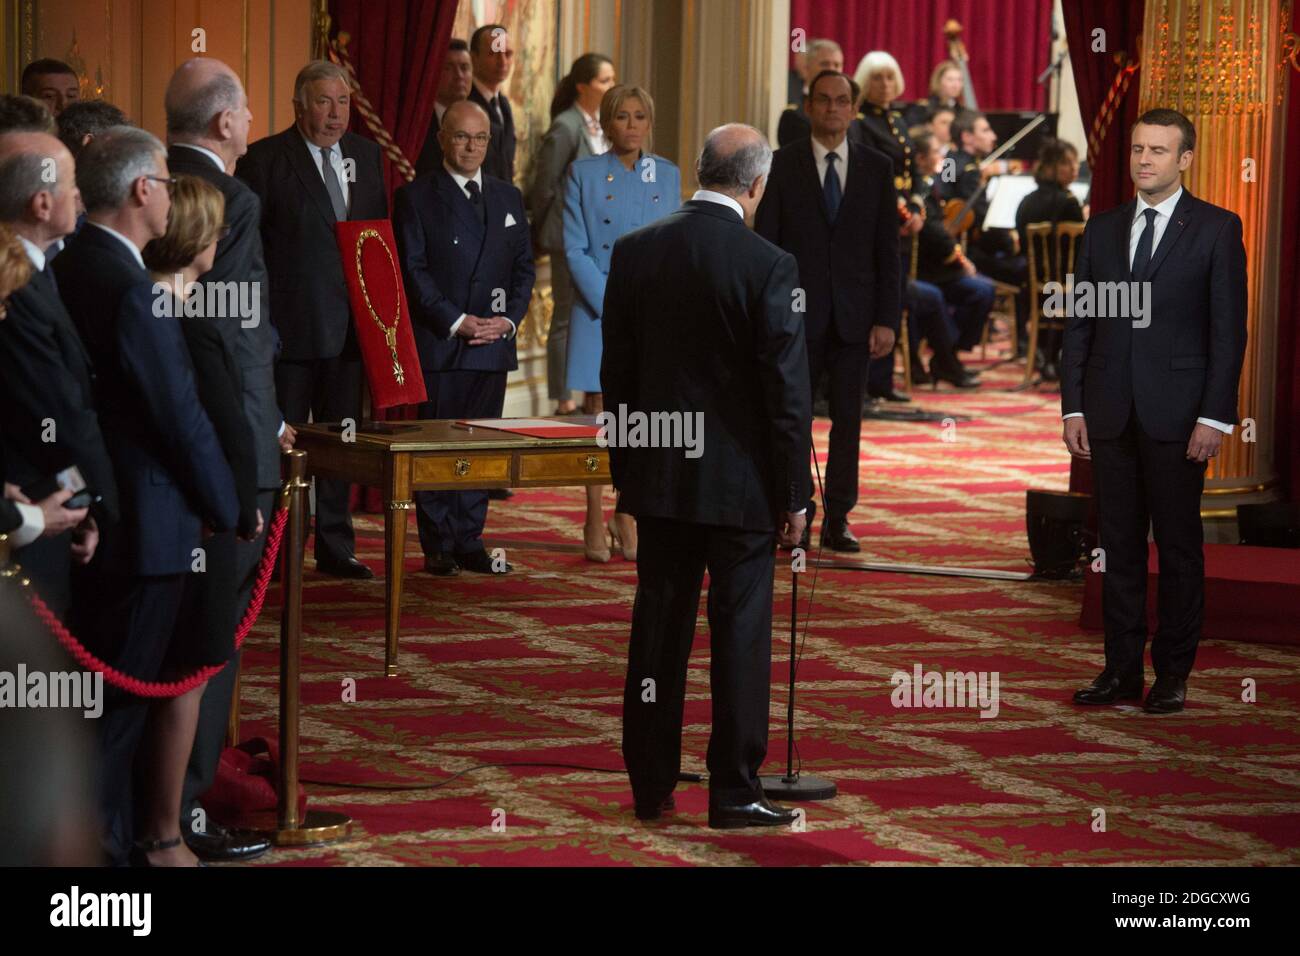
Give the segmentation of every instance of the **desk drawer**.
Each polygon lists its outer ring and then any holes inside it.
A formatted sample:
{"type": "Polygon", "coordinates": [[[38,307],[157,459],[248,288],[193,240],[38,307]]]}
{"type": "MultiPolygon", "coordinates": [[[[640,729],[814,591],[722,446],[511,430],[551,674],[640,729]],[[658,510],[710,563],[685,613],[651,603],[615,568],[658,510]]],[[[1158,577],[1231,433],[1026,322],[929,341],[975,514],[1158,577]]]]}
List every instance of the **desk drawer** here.
{"type": "Polygon", "coordinates": [[[511,455],[507,453],[486,453],[467,452],[442,456],[415,456],[411,465],[413,490],[425,485],[434,484],[446,486],[462,485],[467,488],[506,486],[510,484],[511,455]]]}
{"type": "Polygon", "coordinates": [[[519,483],[557,484],[567,481],[582,483],[598,480],[608,483],[610,474],[608,451],[603,448],[589,451],[583,450],[562,452],[526,453],[521,455],[520,462],[519,483]]]}

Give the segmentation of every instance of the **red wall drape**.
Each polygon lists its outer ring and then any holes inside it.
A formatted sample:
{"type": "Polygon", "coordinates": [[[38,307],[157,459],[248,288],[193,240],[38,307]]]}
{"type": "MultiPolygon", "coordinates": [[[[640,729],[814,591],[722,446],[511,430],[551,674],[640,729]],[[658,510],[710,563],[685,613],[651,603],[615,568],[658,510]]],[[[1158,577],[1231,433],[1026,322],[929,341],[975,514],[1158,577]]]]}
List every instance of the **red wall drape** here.
{"type": "MultiPolygon", "coordinates": [[[[1291,501],[1300,502],[1300,272],[1295,267],[1300,258],[1300,81],[1300,77],[1287,66],[1291,84],[1287,122],[1284,200],[1280,213],[1282,228],[1277,354],[1276,426],[1274,432],[1277,465],[1284,495],[1291,501]]],[[[1291,32],[1300,29],[1300,8],[1295,13],[1291,32]]]]}
{"type": "Polygon", "coordinates": [[[791,0],[790,30],[804,29],[807,39],[828,38],[839,42],[845,53],[845,72],[853,74],[861,57],[871,50],[885,50],[894,56],[904,73],[904,100],[925,99],[933,66],[948,56],[942,28],[947,19],[955,19],[964,27],[963,39],[969,55],[972,82],[981,110],[1042,109],[1046,103],[1044,88],[1036,84],[1036,77],[1049,63],[1052,0],[933,0],[929,2],[863,2],[859,0],[791,0]]]}
{"type": "MultiPolygon", "coordinates": [[[[451,33],[457,5],[456,0],[329,0],[334,35],[344,31],[351,36],[346,49],[351,58],[361,86],[391,136],[413,167],[416,161],[432,118],[439,75],[451,33]]],[[[389,195],[406,180],[390,160],[385,171],[389,195]]],[[[351,130],[368,138],[373,138],[354,104],[351,130]]]]}

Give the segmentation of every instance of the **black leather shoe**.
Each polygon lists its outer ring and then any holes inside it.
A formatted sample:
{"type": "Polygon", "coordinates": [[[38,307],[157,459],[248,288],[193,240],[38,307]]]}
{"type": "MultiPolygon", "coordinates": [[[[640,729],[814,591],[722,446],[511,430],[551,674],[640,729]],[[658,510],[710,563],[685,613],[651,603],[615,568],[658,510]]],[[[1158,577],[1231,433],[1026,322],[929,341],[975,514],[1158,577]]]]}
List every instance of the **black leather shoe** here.
{"type": "Polygon", "coordinates": [[[886,390],[880,391],[869,390],[869,396],[874,399],[879,399],[890,402],[901,403],[906,403],[911,401],[911,397],[892,388],[892,387],[886,390]]]}
{"type": "Polygon", "coordinates": [[[1134,677],[1121,678],[1118,674],[1106,669],[1088,686],[1075,692],[1073,699],[1075,703],[1089,705],[1106,705],[1126,700],[1137,700],[1141,699],[1143,681],[1140,673],[1134,677]]]}
{"type": "Polygon", "coordinates": [[[319,572],[334,577],[363,580],[372,579],[374,575],[371,569],[351,555],[347,559],[317,558],[316,567],[319,572]]]}
{"type": "Polygon", "coordinates": [[[513,490],[506,488],[496,488],[487,490],[487,497],[492,500],[508,500],[514,496],[513,490]]]}
{"type": "Polygon", "coordinates": [[[487,574],[498,573],[506,573],[514,569],[507,561],[502,570],[498,570],[493,567],[493,561],[484,548],[475,552],[461,553],[455,553],[455,561],[462,568],[468,571],[487,574]]]}
{"type": "Polygon", "coordinates": [[[1148,713],[1157,714],[1167,714],[1183,710],[1186,696],[1186,680],[1170,677],[1157,677],[1146,698],[1143,709],[1148,713]]]}
{"type": "Polygon", "coordinates": [[[186,844],[192,852],[202,860],[211,862],[224,861],[246,861],[254,859],[266,853],[271,847],[270,840],[255,832],[226,827],[209,819],[206,832],[198,834],[185,826],[182,831],[186,844]]]}
{"type": "Polygon", "coordinates": [[[823,522],[821,534],[821,542],[823,546],[837,552],[861,552],[860,544],[849,528],[847,518],[829,518],[823,522]]]}
{"type": "Polygon", "coordinates": [[[740,804],[716,803],[710,800],[708,820],[709,827],[716,829],[734,829],[753,826],[788,826],[796,820],[796,811],[770,803],[765,797],[760,796],[757,800],[740,804]]]}
{"type": "Polygon", "coordinates": [[[930,384],[932,380],[931,373],[933,370],[933,361],[931,370],[927,371],[918,357],[911,359],[911,380],[914,385],[923,385],[930,384]]]}
{"type": "Polygon", "coordinates": [[[459,572],[459,566],[451,554],[439,551],[425,556],[424,567],[426,572],[439,576],[456,576],[459,572]]]}
{"type": "Polygon", "coordinates": [[[644,804],[635,804],[635,816],[641,820],[652,820],[657,819],[665,813],[674,812],[676,806],[674,797],[671,793],[656,803],[644,804]]]}

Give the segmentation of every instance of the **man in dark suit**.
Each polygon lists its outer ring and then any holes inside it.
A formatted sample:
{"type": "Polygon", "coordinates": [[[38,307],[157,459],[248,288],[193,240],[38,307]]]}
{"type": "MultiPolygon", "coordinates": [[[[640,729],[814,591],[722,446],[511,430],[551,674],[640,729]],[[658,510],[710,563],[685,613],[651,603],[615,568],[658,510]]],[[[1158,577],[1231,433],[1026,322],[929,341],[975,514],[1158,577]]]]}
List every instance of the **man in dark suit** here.
{"type": "MultiPolygon", "coordinates": [[[[517,367],[515,336],[528,308],[535,277],[529,229],[520,192],[513,184],[482,174],[490,120],[480,106],[465,100],[447,109],[440,135],[445,166],[399,189],[395,195],[393,223],[428,399],[420,408],[419,418],[442,419],[499,416],[503,410],[507,373],[517,367]]],[[[433,574],[456,574],[460,568],[483,573],[510,571],[508,563],[494,567],[481,541],[489,501],[485,491],[416,492],[417,521],[427,569],[433,574]]]]}
{"type": "Polygon", "coordinates": [[[745,227],[762,198],[773,155],[764,137],[751,127],[734,124],[710,132],[696,166],[701,189],[677,211],[616,241],[603,306],[601,383],[609,421],[633,415],[678,416],[684,440],[689,419],[699,423],[695,450],[670,441],[626,448],[611,444],[611,477],[621,496],[619,508],[638,520],[638,578],[624,695],[623,749],[638,818],[653,819],[673,808],[672,792],[678,777],[687,668],[704,572],[710,572],[709,613],[713,728],[708,750],[710,827],[790,824],[795,813],[766,801],[757,774],[767,749],[772,589],[776,543],[792,546],[803,534],[811,419],[811,393],[802,317],[792,306],[799,281],[796,259],[745,227]]]}
{"type": "MultiPolygon", "coordinates": [[[[363,375],[342,263],[334,232],[336,221],[382,219],[388,216],[381,152],[375,143],[348,132],[351,87],[346,72],[332,63],[316,60],[300,70],[294,86],[295,125],[252,144],[234,171],[262,201],[261,234],[270,289],[270,312],[283,344],[274,375],[279,406],[290,422],[336,422],[361,418],[363,375]]],[[[324,573],[347,578],[371,578],[371,570],[355,558],[348,482],[317,478],[315,538],[316,567],[324,573]]]]}
{"type": "MultiPolygon", "coordinates": [[[[900,320],[901,285],[897,211],[891,163],[885,155],[846,138],[856,99],[856,84],[841,72],[825,71],[813,78],[808,97],[812,136],[780,148],[774,156],[766,190],[754,224],[760,235],[797,257],[801,287],[807,298],[803,319],[813,388],[824,371],[827,375],[831,426],[825,493],[827,513],[822,523],[822,543],[839,552],[857,552],[861,547],[848,526],[847,516],[857,502],[861,416],[867,361],[891,354],[900,320]]],[[[810,479],[809,518],[815,513],[815,486],[810,479]]]]}
{"type": "Polygon", "coordinates": [[[52,246],[74,230],[79,198],[72,155],[58,140],[44,132],[0,133],[0,218],[21,241],[32,264],[32,278],[9,298],[6,319],[0,323],[0,411],[7,470],[5,479],[20,487],[27,500],[38,501],[58,490],[57,474],[76,466],[96,502],[82,530],[41,537],[16,552],[15,558],[24,568],[47,605],[62,617],[70,604],[74,534],[79,564],[89,560],[84,545],[93,553],[99,529],[118,519],[117,486],[94,405],[92,364],[61,299],[46,255],[52,246]],[[46,174],[48,161],[54,161],[53,182],[46,174]]]}
{"type": "Polygon", "coordinates": [[[782,147],[812,135],[808,106],[808,99],[811,79],[826,71],[843,73],[843,52],[835,41],[827,39],[816,39],[811,42],[806,52],[801,55],[798,73],[791,71],[788,103],[779,120],[777,135],[778,144],[782,147]]]}
{"type": "MultiPolygon", "coordinates": [[[[71,628],[108,664],[143,680],[157,680],[166,660],[184,667],[185,636],[177,629],[186,580],[206,528],[222,532],[235,528],[238,510],[234,479],[214,429],[199,400],[180,322],[157,317],[154,281],[143,265],[140,249],[167,230],[169,173],[163,144],[143,130],[116,126],[95,139],[83,152],[76,177],[87,211],[87,224],[54,261],[61,294],[96,367],[95,386],[99,415],[121,499],[122,522],[106,532],[95,567],[93,591],[74,603],[71,628]]],[[[100,723],[107,852],[114,861],[124,860],[132,844],[131,771],[149,707],[149,700],[110,691],[100,723]]],[[[185,761],[170,762],[179,744],[189,754],[198,710],[197,697],[183,715],[173,710],[152,730],[151,796],[160,779],[176,781],[177,815],[185,761]]],[[[141,832],[151,862],[189,853],[182,848],[178,818],[172,817],[162,832],[141,832]]]]}
{"type": "MultiPolygon", "coordinates": [[[[228,64],[205,56],[184,62],[173,74],[165,95],[169,144],[168,165],[173,175],[194,175],[216,186],[224,196],[227,233],[218,243],[213,268],[201,278],[204,286],[234,284],[249,290],[235,301],[253,303],[254,314],[206,317],[236,361],[242,381],[242,411],[251,431],[257,476],[257,508],[265,518],[263,530],[250,541],[237,540],[234,575],[239,583],[236,610],[241,617],[251,598],[256,569],[265,546],[266,526],[273,514],[280,477],[279,457],[282,447],[292,447],[293,431],[284,421],[276,400],[274,366],[279,343],[269,310],[270,288],[261,246],[261,202],[245,182],[227,173],[246,152],[251,115],[242,83],[228,64]]],[[[182,804],[182,831],[191,849],[204,859],[248,859],[269,849],[269,841],[258,835],[233,830],[210,818],[199,831],[194,828],[199,797],[212,785],[225,740],[238,663],[238,654],[205,688],[182,804]]]]}
{"type": "Polygon", "coordinates": [[[479,28],[472,34],[469,46],[473,69],[473,82],[468,98],[481,107],[489,117],[491,141],[481,167],[487,175],[510,182],[514,181],[516,145],[515,125],[509,98],[501,89],[510,76],[515,52],[511,37],[502,25],[489,24],[479,28]]]}
{"type": "Polygon", "coordinates": [[[1129,309],[1096,316],[1077,314],[1067,320],[1061,374],[1064,440],[1072,455],[1092,459],[1097,498],[1100,542],[1104,555],[1105,668],[1092,684],[1074,694],[1077,704],[1105,704],[1141,698],[1147,625],[1148,528],[1153,528],[1160,568],[1158,626],[1150,648],[1156,677],[1143,706],[1148,713],[1181,711],[1203,621],[1204,569],[1200,505],[1207,463],[1237,422],[1237,394],[1246,343],[1247,280],[1241,221],[1236,214],[1193,197],[1182,185],[1182,174],[1193,161],[1196,133],[1189,119],[1172,109],[1155,109],[1141,115],[1132,132],[1130,171],[1139,193],[1131,202],[1094,216],[1086,227],[1075,270],[1076,312],[1079,294],[1090,288],[1102,297],[1102,282],[1129,285],[1129,309]]]}
{"type": "Polygon", "coordinates": [[[452,38],[442,66],[435,102],[434,111],[426,137],[415,167],[417,177],[439,169],[443,166],[443,154],[438,134],[446,111],[451,105],[468,97],[472,87],[472,65],[468,45],[464,39],[452,38]]]}

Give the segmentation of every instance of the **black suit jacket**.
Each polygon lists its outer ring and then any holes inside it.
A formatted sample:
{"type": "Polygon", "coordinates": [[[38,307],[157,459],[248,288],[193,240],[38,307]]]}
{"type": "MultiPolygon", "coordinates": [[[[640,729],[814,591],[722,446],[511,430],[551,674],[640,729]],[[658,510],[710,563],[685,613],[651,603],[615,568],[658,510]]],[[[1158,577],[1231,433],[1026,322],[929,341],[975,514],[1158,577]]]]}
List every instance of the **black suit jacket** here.
{"type": "Polygon", "coordinates": [[[785,147],[794,142],[811,136],[811,122],[801,106],[792,104],[787,106],[780,116],[777,133],[777,140],[780,147],[785,147]]]}
{"type": "Polygon", "coordinates": [[[0,420],[3,426],[8,481],[18,484],[33,501],[45,497],[57,489],[56,473],[75,464],[91,492],[101,497],[94,510],[101,523],[112,523],[119,517],[117,487],[96,411],[91,360],[49,274],[34,273],[28,284],[10,295],[7,318],[0,322],[0,368],[5,369],[0,385],[0,420]],[[46,441],[47,422],[53,425],[53,441],[46,441]]]}
{"type": "Polygon", "coordinates": [[[440,127],[436,107],[430,119],[429,128],[415,167],[416,176],[419,177],[436,170],[442,168],[444,159],[441,145],[438,139],[438,134],[440,127]]]}
{"type": "Polygon", "coordinates": [[[866,343],[872,325],[899,329],[901,292],[898,220],[891,162],[885,155],[858,143],[849,142],[846,185],[834,224],[830,223],[810,138],[805,138],[775,151],[765,194],[754,219],[757,233],[797,257],[800,283],[806,294],[805,330],[809,341],[823,339],[833,323],[840,339],[850,343],[866,343]]]}
{"type": "MultiPolygon", "coordinates": [[[[235,174],[249,185],[262,203],[261,235],[270,282],[270,312],[282,339],[282,358],[289,360],[331,359],[342,354],[351,320],[349,297],[334,232],[336,218],[318,165],[295,125],[252,144],[237,166],[235,174]]],[[[388,211],[381,153],[378,145],[349,132],[340,141],[343,159],[355,161],[355,180],[349,184],[349,220],[387,219],[388,211]]]]}
{"type": "Polygon", "coordinates": [[[772,531],[780,514],[805,507],[811,428],[811,392],[802,317],[791,308],[799,278],[795,259],[747,228],[735,211],[706,201],[690,201],[668,216],[620,238],[614,246],[603,307],[601,383],[606,411],[700,413],[703,425],[702,455],[690,459],[682,447],[610,447],[612,480],[621,493],[620,509],[631,514],[758,531],[772,531]]]}
{"type": "Polygon", "coordinates": [[[498,122],[497,118],[476,86],[472,84],[469,99],[482,107],[489,117],[491,138],[482,167],[484,174],[513,183],[515,170],[516,140],[515,125],[509,99],[504,92],[500,92],[497,97],[504,123],[498,122]]]}
{"type": "MultiPolygon", "coordinates": [[[[1067,318],[1061,366],[1062,414],[1083,412],[1090,438],[1110,439],[1120,436],[1134,408],[1143,429],[1158,441],[1186,442],[1199,416],[1234,425],[1237,421],[1237,395],[1246,342],[1246,260],[1240,219],[1235,213],[1195,198],[1185,189],[1154,252],[1146,276],[1151,288],[1147,328],[1134,328],[1132,317],[1067,318]]],[[[1130,283],[1129,240],[1137,200],[1132,201],[1092,217],[1085,230],[1075,269],[1075,283],[1130,283]]]]}
{"type": "Polygon", "coordinates": [[[270,284],[262,249],[260,200],[245,182],[218,169],[206,155],[184,146],[173,145],[169,150],[168,165],[172,174],[195,175],[218,187],[225,199],[225,222],[230,231],[218,244],[213,268],[199,279],[203,283],[257,283],[258,320],[211,317],[238,365],[242,383],[241,400],[253,443],[258,485],[262,488],[280,487],[280,450],[277,438],[283,418],[275,395],[274,362],[281,346],[270,312],[270,284]]]}
{"type": "Polygon", "coordinates": [[[239,515],[232,473],[213,427],[198,398],[192,366],[179,319],[157,314],[159,298],[152,279],[119,240],[89,222],[56,258],[54,266],[63,298],[96,368],[96,401],[120,496],[122,518],[118,534],[105,534],[98,559],[121,572],[152,576],[188,573],[205,523],[215,531],[233,530],[239,515]]]}
{"type": "Polygon", "coordinates": [[[529,228],[520,191],[510,183],[486,175],[482,176],[486,224],[481,223],[470,201],[444,168],[401,187],[394,196],[393,225],[422,368],[427,372],[449,370],[509,371],[518,368],[515,336],[486,345],[469,346],[465,339],[450,334],[451,325],[463,314],[483,316],[504,315],[520,327],[526,314],[535,278],[529,228]],[[497,288],[505,291],[504,301],[493,306],[497,288]]]}

